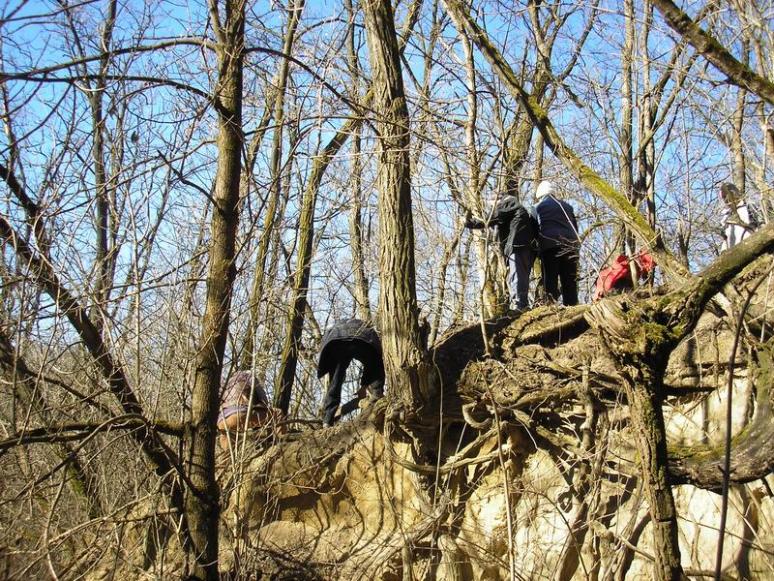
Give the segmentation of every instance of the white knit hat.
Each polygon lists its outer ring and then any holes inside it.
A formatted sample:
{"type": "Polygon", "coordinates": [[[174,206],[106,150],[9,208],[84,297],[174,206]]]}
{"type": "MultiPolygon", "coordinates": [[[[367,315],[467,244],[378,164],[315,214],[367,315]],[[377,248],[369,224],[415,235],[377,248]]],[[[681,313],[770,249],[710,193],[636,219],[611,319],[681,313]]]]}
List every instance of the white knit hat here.
{"type": "Polygon", "coordinates": [[[535,195],[536,199],[541,199],[546,196],[554,194],[554,186],[552,182],[548,181],[541,181],[537,188],[535,195]]]}

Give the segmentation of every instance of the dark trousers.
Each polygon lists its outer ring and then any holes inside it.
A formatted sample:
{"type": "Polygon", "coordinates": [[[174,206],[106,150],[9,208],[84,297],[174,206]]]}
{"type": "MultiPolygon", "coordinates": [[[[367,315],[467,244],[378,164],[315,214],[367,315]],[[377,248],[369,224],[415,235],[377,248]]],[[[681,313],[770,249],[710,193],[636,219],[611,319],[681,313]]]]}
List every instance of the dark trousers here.
{"type": "Polygon", "coordinates": [[[528,246],[514,248],[514,253],[508,256],[509,284],[511,299],[511,304],[516,304],[517,309],[526,309],[530,306],[528,297],[530,276],[535,259],[535,252],[528,246]]]}
{"type": "Polygon", "coordinates": [[[335,366],[330,374],[329,386],[323,405],[323,421],[325,425],[333,425],[336,413],[341,401],[342,387],[346,377],[346,372],[353,359],[360,361],[363,367],[360,382],[361,388],[365,388],[373,399],[383,398],[384,392],[385,375],[383,365],[380,355],[370,346],[361,342],[353,341],[342,342],[342,346],[333,353],[336,358],[335,366]]]}
{"type": "Polygon", "coordinates": [[[557,301],[560,295],[559,290],[559,284],[561,284],[561,295],[565,306],[578,305],[577,277],[578,271],[578,251],[576,247],[558,246],[556,247],[542,250],[542,263],[543,281],[546,293],[552,300],[557,301]]]}

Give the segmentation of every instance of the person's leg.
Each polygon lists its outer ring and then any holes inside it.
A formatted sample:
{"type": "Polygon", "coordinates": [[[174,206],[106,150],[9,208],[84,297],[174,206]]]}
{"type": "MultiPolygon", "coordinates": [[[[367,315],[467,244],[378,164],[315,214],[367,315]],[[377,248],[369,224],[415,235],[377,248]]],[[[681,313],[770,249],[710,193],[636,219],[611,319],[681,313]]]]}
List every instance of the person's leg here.
{"type": "Polygon", "coordinates": [[[578,271],[578,254],[576,249],[567,250],[558,257],[559,271],[562,293],[563,304],[566,306],[578,305],[577,277],[578,271]]]}
{"type": "Polygon", "coordinates": [[[504,257],[507,265],[507,281],[509,293],[509,307],[513,308],[518,305],[519,300],[518,296],[519,282],[519,268],[517,254],[511,254],[504,257]]]}
{"type": "Polygon", "coordinates": [[[367,352],[362,355],[359,359],[362,364],[361,387],[366,389],[371,399],[375,400],[384,396],[385,373],[381,354],[376,352],[376,350],[369,346],[367,352]]]}
{"type": "Polygon", "coordinates": [[[514,254],[509,257],[509,271],[511,271],[511,280],[509,280],[512,302],[513,303],[515,298],[515,303],[518,309],[525,309],[529,308],[529,286],[530,276],[535,257],[534,252],[528,247],[522,247],[515,250],[514,254]]]}
{"type": "Polygon", "coordinates": [[[346,371],[351,361],[350,357],[345,357],[339,359],[330,375],[329,387],[323,405],[323,422],[325,426],[332,426],[334,422],[335,414],[340,404],[342,387],[346,376],[346,371]]]}
{"type": "Polygon", "coordinates": [[[559,269],[557,253],[557,248],[543,250],[541,260],[542,260],[543,280],[545,290],[548,298],[553,301],[557,301],[559,297],[559,288],[558,284],[559,274],[559,269]]]}
{"type": "Polygon", "coordinates": [[[367,390],[369,396],[372,400],[381,399],[384,395],[384,390],[385,378],[383,369],[381,373],[373,373],[375,372],[368,373],[364,367],[362,379],[361,380],[361,386],[367,390]]]}

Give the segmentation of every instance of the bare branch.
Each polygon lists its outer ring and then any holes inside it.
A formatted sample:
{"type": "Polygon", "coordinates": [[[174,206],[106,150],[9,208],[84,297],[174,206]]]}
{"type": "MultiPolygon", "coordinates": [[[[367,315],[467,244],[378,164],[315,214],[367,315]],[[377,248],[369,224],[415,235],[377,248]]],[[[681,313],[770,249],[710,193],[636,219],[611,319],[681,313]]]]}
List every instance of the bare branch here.
{"type": "Polygon", "coordinates": [[[701,28],[684,12],[670,0],[652,0],[671,27],[682,36],[714,65],[728,76],[729,82],[755,93],[770,104],[774,104],[774,83],[757,74],[746,65],[738,60],[721,44],[712,36],[701,28]]]}

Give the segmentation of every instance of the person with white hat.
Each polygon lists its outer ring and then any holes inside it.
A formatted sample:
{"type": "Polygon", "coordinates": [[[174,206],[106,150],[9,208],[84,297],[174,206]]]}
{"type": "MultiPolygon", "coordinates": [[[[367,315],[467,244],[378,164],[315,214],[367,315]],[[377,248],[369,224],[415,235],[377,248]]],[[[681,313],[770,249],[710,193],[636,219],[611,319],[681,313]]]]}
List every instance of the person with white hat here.
{"type": "Polygon", "coordinates": [[[535,196],[537,203],[535,210],[539,227],[539,234],[543,280],[546,293],[552,300],[557,301],[559,297],[559,286],[561,283],[561,293],[563,304],[569,306],[578,304],[577,282],[580,240],[574,210],[570,204],[557,198],[557,193],[552,181],[543,181],[538,185],[535,196]]]}

